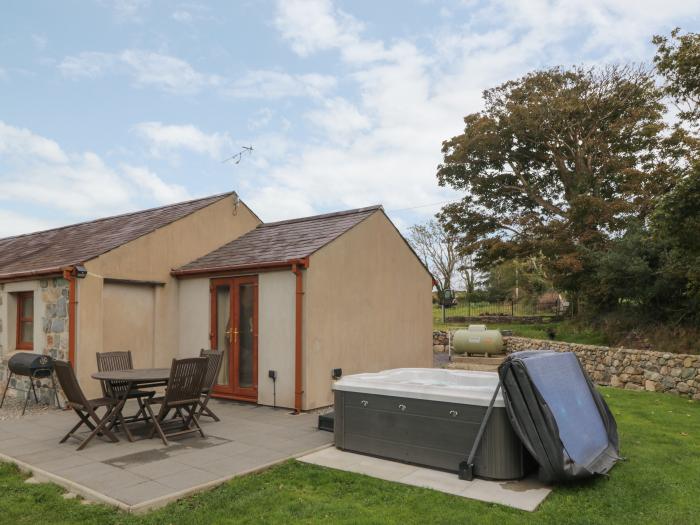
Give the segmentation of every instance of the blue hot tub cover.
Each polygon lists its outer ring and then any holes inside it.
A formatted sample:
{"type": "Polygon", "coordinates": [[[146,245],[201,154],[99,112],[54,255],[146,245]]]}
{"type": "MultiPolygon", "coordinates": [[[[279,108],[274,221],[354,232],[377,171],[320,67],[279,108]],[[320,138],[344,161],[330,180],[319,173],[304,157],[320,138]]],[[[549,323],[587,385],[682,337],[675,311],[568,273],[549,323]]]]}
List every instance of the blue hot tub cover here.
{"type": "Polygon", "coordinates": [[[576,479],[607,473],[620,458],[618,436],[616,422],[605,401],[595,388],[574,353],[541,350],[512,353],[499,368],[499,374],[503,388],[505,407],[514,430],[530,453],[539,465],[539,478],[546,482],[552,482],[576,479]]]}

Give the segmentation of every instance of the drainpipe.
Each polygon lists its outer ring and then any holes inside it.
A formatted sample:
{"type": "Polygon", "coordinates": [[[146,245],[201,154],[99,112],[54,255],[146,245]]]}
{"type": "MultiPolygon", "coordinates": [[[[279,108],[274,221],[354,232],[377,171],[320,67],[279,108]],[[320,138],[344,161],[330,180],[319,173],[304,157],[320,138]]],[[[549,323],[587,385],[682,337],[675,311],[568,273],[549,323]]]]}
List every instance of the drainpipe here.
{"type": "Polygon", "coordinates": [[[303,276],[302,269],[308,268],[308,258],[293,262],[292,267],[292,271],[296,277],[295,323],[295,413],[300,413],[302,409],[302,401],[303,387],[302,383],[303,361],[302,345],[303,311],[303,298],[304,294],[303,287],[303,276]]]}
{"type": "Polygon", "coordinates": [[[76,306],[77,302],[76,297],[76,279],[73,268],[63,269],[63,277],[68,281],[69,285],[68,312],[68,331],[69,335],[68,352],[68,359],[75,369],[76,364],[75,360],[76,334],[76,306]]]}

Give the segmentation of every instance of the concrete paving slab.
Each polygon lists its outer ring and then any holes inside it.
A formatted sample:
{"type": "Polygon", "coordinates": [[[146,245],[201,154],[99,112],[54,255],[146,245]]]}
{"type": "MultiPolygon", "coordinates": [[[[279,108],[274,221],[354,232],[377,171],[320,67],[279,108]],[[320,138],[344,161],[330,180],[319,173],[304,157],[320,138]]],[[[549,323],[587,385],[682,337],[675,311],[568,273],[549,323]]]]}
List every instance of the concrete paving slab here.
{"type": "Polygon", "coordinates": [[[330,468],[362,474],[377,478],[430,489],[454,495],[507,506],[530,512],[535,510],[552,490],[535,479],[529,478],[522,480],[506,482],[491,481],[478,479],[471,481],[460,480],[455,474],[339,450],[334,448],[328,448],[298,458],[299,461],[330,468]]]}
{"type": "MultiPolygon", "coordinates": [[[[32,472],[36,480],[53,482],[91,501],[103,502],[131,512],[143,512],[200,491],[209,489],[233,477],[257,471],[291,458],[311,452],[332,443],[333,434],[315,430],[317,416],[309,414],[291,416],[289,411],[229,402],[213,401],[212,407],[222,420],[218,423],[204,417],[201,422],[207,439],[193,434],[172,441],[167,447],[158,439],[142,439],[132,443],[119,431],[117,444],[96,437],[83,451],[75,451],[79,441],[70,440],[63,444],[57,442],[77,421],[75,414],[67,411],[53,411],[3,423],[0,433],[0,460],[14,462],[23,470],[32,472]],[[245,443],[237,436],[246,436],[245,443]]],[[[148,430],[144,425],[130,427],[135,436],[144,436],[148,430]]]]}
{"type": "Polygon", "coordinates": [[[132,505],[141,503],[145,500],[152,500],[166,496],[173,492],[172,488],[152,480],[137,484],[115,489],[111,492],[111,496],[115,499],[127,505],[132,505]]]}
{"type": "Polygon", "coordinates": [[[222,478],[222,474],[217,474],[212,472],[195,468],[188,468],[186,470],[158,478],[155,481],[172,488],[180,490],[214,481],[222,478]]]}

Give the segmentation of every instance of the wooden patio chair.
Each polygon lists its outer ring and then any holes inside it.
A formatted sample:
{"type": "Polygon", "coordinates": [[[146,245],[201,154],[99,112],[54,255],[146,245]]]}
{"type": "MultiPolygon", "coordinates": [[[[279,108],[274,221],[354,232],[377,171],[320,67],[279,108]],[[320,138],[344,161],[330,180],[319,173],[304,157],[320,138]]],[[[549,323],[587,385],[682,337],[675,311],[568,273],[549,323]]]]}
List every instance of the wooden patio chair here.
{"type": "Polygon", "coordinates": [[[154,423],[149,436],[151,439],[157,431],[166,447],[169,443],[166,436],[170,437],[199,432],[202,438],[206,437],[198,422],[197,413],[201,396],[203,382],[207,372],[208,358],[198,357],[197,358],[173,359],[167,387],[164,397],[144,398],[145,407],[154,423]],[[182,414],[181,425],[176,427],[173,432],[169,432],[171,425],[167,425],[165,420],[170,409],[182,414]],[[154,415],[151,407],[152,403],[161,405],[158,415],[154,415]]]}
{"type": "Polygon", "coordinates": [[[213,349],[201,349],[200,353],[200,357],[206,357],[208,360],[207,370],[202,389],[202,395],[199,403],[198,418],[204,415],[213,418],[216,423],[220,421],[219,417],[207,406],[218,377],[223,361],[223,352],[213,349]]]}
{"type": "MultiPolygon", "coordinates": [[[[110,352],[96,353],[97,367],[99,372],[106,372],[128,370],[133,370],[133,365],[132,356],[130,351],[114,351],[110,352]]],[[[135,415],[126,417],[121,413],[115,415],[115,424],[121,423],[128,435],[129,432],[126,423],[131,423],[139,421],[144,421],[148,420],[143,399],[153,397],[156,392],[135,389],[130,391],[127,396],[128,399],[136,399],[139,409],[135,415]]],[[[105,397],[110,397],[114,399],[122,399],[127,393],[129,386],[127,381],[101,381],[102,390],[105,397]]]]}
{"type": "Polygon", "coordinates": [[[59,442],[63,443],[70,437],[79,438],[73,435],[82,425],[86,425],[92,432],[78,445],[77,450],[81,450],[97,435],[103,435],[107,437],[113,442],[119,441],[109,428],[113,418],[113,410],[117,401],[106,397],[87,400],[78,382],[71,364],[64,361],[54,361],[54,370],[67,401],[66,405],[76,412],[80,420],[59,442]],[[99,407],[106,407],[106,413],[100,418],[96,412],[99,407]]]}

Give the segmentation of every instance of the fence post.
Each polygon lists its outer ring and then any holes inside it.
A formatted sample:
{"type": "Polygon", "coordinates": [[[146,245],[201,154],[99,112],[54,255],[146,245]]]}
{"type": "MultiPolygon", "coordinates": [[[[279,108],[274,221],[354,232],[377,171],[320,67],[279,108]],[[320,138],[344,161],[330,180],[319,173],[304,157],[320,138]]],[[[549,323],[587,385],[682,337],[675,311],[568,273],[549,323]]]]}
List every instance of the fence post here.
{"type": "Polygon", "coordinates": [[[514,307],[515,303],[513,299],[511,299],[511,317],[514,317],[514,307]]]}
{"type": "Polygon", "coordinates": [[[442,323],[445,324],[446,324],[445,307],[444,303],[443,301],[442,308],[442,323]]]}

